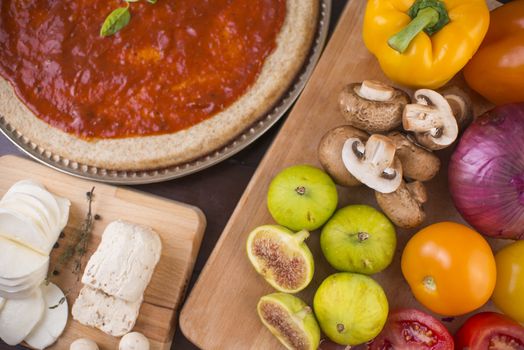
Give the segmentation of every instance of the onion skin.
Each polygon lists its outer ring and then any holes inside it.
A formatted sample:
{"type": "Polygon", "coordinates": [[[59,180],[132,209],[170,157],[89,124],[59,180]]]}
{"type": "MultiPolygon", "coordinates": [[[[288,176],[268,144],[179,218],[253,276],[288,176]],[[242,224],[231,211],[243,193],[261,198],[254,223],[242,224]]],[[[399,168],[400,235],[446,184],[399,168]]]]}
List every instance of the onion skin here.
{"type": "Polygon", "coordinates": [[[478,118],[465,131],[451,158],[448,171],[450,192],[456,208],[467,222],[480,232],[488,236],[515,240],[524,239],[524,102],[496,107],[478,118]]]}

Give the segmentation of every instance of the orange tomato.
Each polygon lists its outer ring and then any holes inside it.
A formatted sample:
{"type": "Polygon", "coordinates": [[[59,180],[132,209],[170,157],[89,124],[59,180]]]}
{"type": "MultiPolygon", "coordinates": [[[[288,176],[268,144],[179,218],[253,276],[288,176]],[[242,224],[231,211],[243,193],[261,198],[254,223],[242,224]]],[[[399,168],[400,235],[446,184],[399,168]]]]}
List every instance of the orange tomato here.
{"type": "Polygon", "coordinates": [[[496,281],[496,262],[491,248],[484,238],[475,231],[461,224],[450,222],[443,222],[428,226],[420,231],[411,238],[404,249],[401,262],[402,272],[417,300],[431,311],[442,315],[455,316],[464,314],[474,310],[485,304],[493,293],[496,281]]]}

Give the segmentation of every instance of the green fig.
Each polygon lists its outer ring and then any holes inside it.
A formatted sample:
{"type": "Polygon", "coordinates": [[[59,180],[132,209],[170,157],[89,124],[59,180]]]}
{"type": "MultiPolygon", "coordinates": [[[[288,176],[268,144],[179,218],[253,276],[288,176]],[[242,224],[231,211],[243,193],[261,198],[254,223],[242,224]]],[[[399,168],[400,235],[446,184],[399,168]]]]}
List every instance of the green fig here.
{"type": "Polygon", "coordinates": [[[389,308],[386,296],[381,286],[370,277],[358,274],[344,272],[331,275],[324,280],[316,292],[313,303],[315,314],[322,330],[331,340],[339,344],[352,346],[364,343],[373,339],[379,334],[386,322],[389,308]]]}
{"type": "Polygon", "coordinates": [[[266,225],[255,228],[249,235],[247,242],[247,254],[256,271],[264,277],[269,284],[279,291],[290,293],[295,293],[305,288],[311,282],[314,272],[314,260],[311,252],[304,241],[309,235],[309,232],[305,230],[295,233],[284,227],[276,225],[266,225]]]}
{"type": "Polygon", "coordinates": [[[271,182],[269,188],[267,202],[268,208],[272,216],[277,223],[296,231],[304,229],[311,231],[319,228],[331,217],[337,206],[338,200],[338,196],[335,184],[331,178],[323,171],[315,167],[307,165],[299,165],[287,168],[280,172],[271,182]]]}
{"type": "Polygon", "coordinates": [[[306,350],[316,350],[320,342],[320,329],[311,309],[307,304],[300,299],[292,295],[283,293],[274,293],[262,297],[257,306],[258,314],[262,322],[271,332],[287,349],[306,350]]]}
{"type": "Polygon", "coordinates": [[[337,270],[367,274],[373,274],[381,271],[387,267],[393,259],[396,247],[396,229],[386,216],[370,206],[364,205],[350,205],[337,211],[322,229],[320,240],[321,248],[328,262],[337,270]]]}

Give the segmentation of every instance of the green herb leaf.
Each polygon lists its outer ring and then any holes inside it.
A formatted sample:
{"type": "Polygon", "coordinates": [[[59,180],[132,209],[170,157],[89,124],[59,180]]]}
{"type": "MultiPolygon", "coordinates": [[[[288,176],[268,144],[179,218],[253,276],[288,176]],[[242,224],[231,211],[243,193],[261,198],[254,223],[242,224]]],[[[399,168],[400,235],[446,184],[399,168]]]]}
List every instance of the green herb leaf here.
{"type": "Polygon", "coordinates": [[[157,0],[147,0],[148,3],[152,4],[156,4],[157,0]]]}
{"type": "Polygon", "coordinates": [[[105,20],[101,28],[100,32],[100,36],[104,37],[113,35],[119,31],[126,26],[127,26],[130,20],[131,16],[129,9],[129,4],[127,7],[119,8],[112,11],[105,20]]]}

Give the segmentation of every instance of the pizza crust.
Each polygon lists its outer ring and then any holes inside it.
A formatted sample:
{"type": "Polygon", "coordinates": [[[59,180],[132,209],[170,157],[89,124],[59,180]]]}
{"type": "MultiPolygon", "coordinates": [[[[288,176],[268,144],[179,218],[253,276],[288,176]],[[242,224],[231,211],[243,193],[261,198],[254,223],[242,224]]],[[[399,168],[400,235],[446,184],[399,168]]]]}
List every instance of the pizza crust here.
{"type": "Polygon", "coordinates": [[[319,7],[319,0],[287,0],[287,13],[282,29],[277,38],[276,50],[268,56],[256,81],[243,96],[225,110],[206,120],[189,128],[171,134],[113,139],[84,140],[52,127],[35,116],[17,97],[9,83],[0,76],[0,113],[12,127],[32,142],[46,150],[72,161],[92,166],[116,170],[141,170],[162,168],[188,162],[206,155],[229,143],[268,111],[286,91],[299,71],[308,55],[316,30],[319,7]]]}

